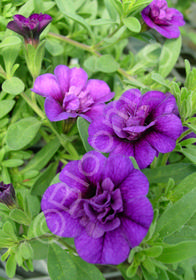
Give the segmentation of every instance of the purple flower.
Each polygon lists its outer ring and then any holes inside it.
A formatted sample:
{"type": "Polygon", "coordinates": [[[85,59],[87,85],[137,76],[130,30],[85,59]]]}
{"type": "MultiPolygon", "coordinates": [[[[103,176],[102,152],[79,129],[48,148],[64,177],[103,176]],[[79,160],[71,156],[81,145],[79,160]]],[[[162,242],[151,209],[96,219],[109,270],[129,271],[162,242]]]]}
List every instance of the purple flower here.
{"type": "Polygon", "coordinates": [[[15,191],[12,184],[5,184],[2,182],[0,182],[0,203],[3,203],[7,205],[8,206],[13,206],[11,205],[15,204],[15,191]]]}
{"type": "Polygon", "coordinates": [[[164,0],[155,0],[141,12],[144,21],[148,26],[154,29],[158,32],[163,36],[170,39],[172,38],[176,38],[180,36],[180,33],[179,26],[182,26],[186,23],[183,19],[183,15],[177,10],[173,8],[168,8],[167,2],[164,0]]]}
{"type": "Polygon", "coordinates": [[[39,41],[39,36],[41,33],[52,20],[52,17],[46,14],[45,14],[39,13],[41,14],[32,14],[30,17],[26,18],[23,16],[18,14],[14,16],[14,20],[8,23],[7,28],[12,30],[17,33],[23,36],[25,40],[25,43],[30,44],[37,45],[39,41]]]}
{"type": "Polygon", "coordinates": [[[58,121],[70,118],[76,118],[78,115],[90,121],[95,118],[102,113],[105,104],[104,102],[108,101],[115,95],[110,90],[109,86],[105,82],[101,80],[93,79],[88,80],[87,73],[81,68],[70,68],[64,65],[58,65],[55,69],[54,74],[44,74],[36,78],[32,91],[42,96],[46,97],[45,104],[45,111],[47,116],[50,121],[58,121]]]}
{"type": "Polygon", "coordinates": [[[130,89],[124,93],[118,101],[113,101],[106,106],[103,116],[91,123],[88,130],[89,136],[88,140],[89,144],[97,150],[108,153],[119,153],[128,156],[133,156],[136,160],[140,168],[144,168],[151,164],[155,156],[157,156],[159,152],[164,153],[172,152],[176,145],[176,139],[181,135],[182,129],[182,124],[180,118],[173,113],[176,109],[176,103],[175,99],[171,94],[167,94],[157,91],[149,91],[142,96],[140,91],[137,89],[130,89]]]}
{"type": "Polygon", "coordinates": [[[47,224],[50,230],[58,236],[75,238],[75,243],[76,249],[81,258],[91,263],[108,264],[118,264],[124,261],[128,257],[130,249],[139,245],[145,236],[153,219],[153,211],[150,201],[145,197],[148,192],[149,184],[147,179],[141,171],[134,169],[130,159],[120,155],[112,155],[106,158],[101,154],[95,151],[91,151],[84,155],[81,160],[69,162],[60,173],[60,183],[52,185],[47,189],[42,198],[41,207],[45,215],[47,224]]]}

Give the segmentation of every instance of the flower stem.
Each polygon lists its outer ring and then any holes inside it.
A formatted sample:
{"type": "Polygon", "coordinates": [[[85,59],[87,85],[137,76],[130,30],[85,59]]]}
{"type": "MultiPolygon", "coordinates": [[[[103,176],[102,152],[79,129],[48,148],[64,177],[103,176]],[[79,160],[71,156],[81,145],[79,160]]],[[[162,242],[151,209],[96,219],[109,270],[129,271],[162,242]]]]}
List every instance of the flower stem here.
{"type": "MultiPolygon", "coordinates": [[[[49,36],[60,40],[77,47],[81,49],[85,50],[99,57],[103,56],[102,55],[101,53],[97,52],[94,48],[94,47],[89,46],[85,44],[75,41],[66,36],[61,35],[50,32],[49,31],[48,36],[49,36]]],[[[127,73],[124,69],[120,68],[116,71],[120,74],[125,77],[129,80],[130,80],[135,84],[140,87],[144,87],[146,86],[142,83],[138,81],[127,73]]]]}
{"type": "Polygon", "coordinates": [[[192,132],[192,129],[187,129],[187,130],[183,132],[179,138],[177,140],[177,144],[179,142],[186,136],[192,132]]]}

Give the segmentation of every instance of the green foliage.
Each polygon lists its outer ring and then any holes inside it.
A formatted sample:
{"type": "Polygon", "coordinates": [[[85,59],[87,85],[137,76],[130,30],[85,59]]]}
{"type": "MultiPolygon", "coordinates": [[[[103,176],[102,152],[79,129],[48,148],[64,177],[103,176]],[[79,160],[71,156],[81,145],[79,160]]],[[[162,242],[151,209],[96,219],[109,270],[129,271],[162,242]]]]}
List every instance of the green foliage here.
{"type": "Polygon", "coordinates": [[[48,266],[49,274],[52,280],[54,279],[57,280],[65,280],[63,279],[72,280],[72,279],[79,280],[85,280],[87,279],[92,280],[90,279],[104,280],[104,278],[99,270],[92,264],[87,263],[80,258],[73,255],[69,254],[64,250],[54,243],[52,243],[49,248],[48,261],[48,266]],[[56,273],[58,270],[58,274],[56,273]]]}

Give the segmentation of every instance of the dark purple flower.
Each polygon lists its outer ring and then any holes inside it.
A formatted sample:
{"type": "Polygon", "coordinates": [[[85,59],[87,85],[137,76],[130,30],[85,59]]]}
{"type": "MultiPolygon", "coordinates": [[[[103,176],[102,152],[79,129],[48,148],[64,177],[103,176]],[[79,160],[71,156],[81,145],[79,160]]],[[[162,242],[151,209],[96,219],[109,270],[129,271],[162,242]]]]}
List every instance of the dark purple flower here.
{"type": "Polygon", "coordinates": [[[7,205],[7,206],[11,206],[15,204],[15,191],[12,184],[5,184],[2,182],[0,182],[0,203],[3,203],[7,205]]]}
{"type": "Polygon", "coordinates": [[[106,106],[103,116],[92,122],[89,127],[89,136],[88,140],[91,146],[95,148],[96,150],[108,153],[119,153],[128,156],[133,156],[136,160],[140,168],[144,168],[151,164],[155,156],[157,156],[159,152],[164,153],[172,152],[176,145],[176,139],[181,135],[182,129],[181,119],[172,112],[176,110],[176,102],[174,96],[157,91],[150,91],[142,95],[138,89],[130,89],[124,93],[118,101],[113,101],[106,106]]]}
{"type": "Polygon", "coordinates": [[[182,26],[186,23],[183,19],[183,15],[177,10],[173,8],[168,8],[167,2],[164,0],[154,0],[141,12],[142,16],[145,23],[150,27],[154,29],[158,32],[163,36],[170,39],[172,38],[176,38],[180,36],[180,33],[179,26],[182,26]]]}
{"type": "Polygon", "coordinates": [[[153,211],[150,201],[145,197],[148,192],[149,184],[147,179],[141,171],[134,169],[130,159],[120,155],[112,155],[106,158],[101,154],[95,151],[91,151],[84,155],[81,160],[69,162],[60,173],[60,183],[52,185],[47,189],[42,198],[41,207],[45,215],[47,224],[50,230],[58,236],[75,238],[75,244],[77,251],[81,258],[91,263],[108,264],[118,264],[124,261],[128,257],[130,249],[139,245],[145,236],[153,219],[153,211]]]}
{"type": "Polygon", "coordinates": [[[44,74],[36,78],[32,91],[42,96],[46,97],[45,104],[45,111],[47,116],[50,121],[57,121],[64,120],[70,118],[76,118],[78,115],[90,121],[95,118],[102,113],[105,104],[104,102],[108,101],[115,95],[110,90],[109,86],[105,82],[101,80],[93,79],[88,80],[88,76],[86,72],[81,68],[77,68],[75,67],[71,69],[64,65],[58,65],[55,69],[54,74],[44,74]]]}
{"type": "Polygon", "coordinates": [[[8,23],[7,28],[10,29],[24,37],[26,43],[30,44],[37,45],[39,41],[39,36],[41,33],[52,20],[52,17],[46,14],[45,14],[39,13],[41,14],[32,14],[30,17],[26,18],[23,16],[18,14],[14,16],[14,20],[8,23]]]}

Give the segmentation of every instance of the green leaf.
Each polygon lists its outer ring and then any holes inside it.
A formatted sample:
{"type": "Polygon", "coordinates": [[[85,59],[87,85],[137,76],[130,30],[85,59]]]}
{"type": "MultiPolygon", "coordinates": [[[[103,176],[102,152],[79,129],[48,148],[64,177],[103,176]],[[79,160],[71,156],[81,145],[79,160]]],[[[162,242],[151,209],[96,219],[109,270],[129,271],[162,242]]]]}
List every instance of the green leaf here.
{"type": "Polygon", "coordinates": [[[90,24],[92,26],[97,26],[111,24],[109,25],[114,24],[118,23],[114,20],[110,19],[99,18],[101,19],[96,19],[91,21],[90,24]]]}
{"type": "Polygon", "coordinates": [[[157,222],[156,232],[159,233],[159,237],[164,237],[168,236],[177,231],[193,216],[196,211],[195,203],[196,199],[196,187],[194,190],[190,192],[185,195],[179,200],[171,206],[168,207],[157,222]]]}
{"type": "Polygon", "coordinates": [[[15,255],[13,255],[15,254],[11,255],[8,259],[6,263],[6,272],[8,276],[8,277],[13,278],[15,274],[16,270],[16,264],[15,255]]]}
{"type": "Polygon", "coordinates": [[[166,166],[162,166],[157,168],[151,169],[144,169],[142,170],[143,172],[147,177],[149,181],[149,183],[167,183],[169,178],[173,178],[176,183],[180,182],[182,180],[187,176],[194,172],[196,172],[196,166],[192,164],[186,163],[179,163],[175,164],[171,164],[166,166]]]}
{"type": "Polygon", "coordinates": [[[8,93],[13,95],[17,95],[23,92],[25,88],[25,86],[21,79],[17,78],[18,77],[13,77],[3,82],[2,87],[3,91],[7,92],[8,93]]]}
{"type": "Polygon", "coordinates": [[[38,178],[35,182],[32,187],[31,193],[34,195],[43,195],[46,190],[49,186],[50,183],[54,176],[55,176],[58,164],[58,162],[57,162],[50,164],[47,168],[38,178]]]}
{"type": "Polygon", "coordinates": [[[88,140],[88,135],[89,137],[88,132],[89,122],[84,119],[85,118],[79,117],[77,120],[77,125],[79,133],[80,136],[83,143],[84,147],[86,151],[86,152],[91,151],[94,149],[89,145],[88,140]]]}
{"type": "Polygon", "coordinates": [[[108,12],[109,16],[110,14],[111,19],[116,20],[118,19],[119,15],[119,10],[115,8],[117,8],[117,6],[115,4],[115,0],[104,0],[104,3],[108,12]]]}
{"type": "Polygon", "coordinates": [[[14,107],[15,103],[15,101],[13,100],[3,100],[1,101],[0,102],[0,119],[7,115],[12,109],[14,107]]]}
{"type": "Polygon", "coordinates": [[[131,17],[133,16],[126,18],[123,19],[123,22],[129,30],[133,32],[138,33],[141,31],[141,25],[139,21],[136,17],[131,17]]]}
{"type": "Polygon", "coordinates": [[[20,246],[19,247],[20,252],[23,258],[25,259],[29,259],[33,257],[33,250],[30,244],[26,242],[22,242],[20,246]]]}
{"type": "Polygon", "coordinates": [[[29,162],[26,166],[21,172],[22,174],[30,170],[40,170],[45,167],[45,166],[51,159],[57,151],[59,149],[60,145],[59,140],[56,138],[55,138],[45,145],[44,146],[29,162]]]}
{"type": "Polygon", "coordinates": [[[30,219],[22,210],[18,209],[12,209],[9,215],[10,218],[16,222],[20,224],[29,225],[30,223],[30,219]]]}
{"type": "Polygon", "coordinates": [[[10,37],[6,37],[0,44],[0,48],[5,48],[12,47],[21,43],[21,39],[17,36],[8,36],[10,37]]]}
{"type": "Polygon", "coordinates": [[[145,255],[149,256],[150,257],[158,257],[160,254],[161,256],[161,254],[163,250],[162,246],[155,246],[148,248],[143,251],[145,255]]]}
{"type": "Polygon", "coordinates": [[[58,7],[61,12],[62,13],[67,17],[78,23],[84,27],[88,32],[91,37],[93,37],[94,36],[90,26],[84,18],[75,13],[75,11],[73,1],[69,0],[70,5],[66,2],[62,0],[55,0],[56,3],[58,7]],[[71,9],[69,8],[72,7],[71,9]]]}
{"type": "Polygon", "coordinates": [[[196,172],[195,172],[188,176],[177,185],[173,191],[172,196],[172,200],[177,200],[181,198],[184,195],[188,193],[194,189],[196,185],[196,172]]]}
{"type": "Polygon", "coordinates": [[[133,165],[135,169],[141,170],[140,169],[134,157],[131,156],[129,157],[132,162],[133,165]]]}
{"type": "Polygon", "coordinates": [[[24,161],[19,159],[10,159],[8,160],[4,160],[2,163],[3,166],[10,168],[17,167],[23,165],[24,161]]]}
{"type": "Polygon", "coordinates": [[[165,77],[169,74],[175,65],[179,56],[181,48],[182,42],[181,36],[180,36],[176,39],[167,39],[165,43],[162,48],[159,64],[159,66],[158,73],[165,77]]]}
{"type": "Polygon", "coordinates": [[[97,63],[96,66],[97,70],[105,73],[110,73],[114,72],[118,70],[120,66],[119,65],[114,59],[111,55],[107,54],[105,55],[103,55],[97,59],[97,63]]]}
{"type": "Polygon", "coordinates": [[[47,233],[50,233],[49,229],[48,229],[45,217],[43,212],[42,212],[36,216],[31,223],[28,230],[28,238],[32,238],[37,237],[39,238],[39,236],[44,235],[47,233]]]}
{"type": "Polygon", "coordinates": [[[6,141],[8,146],[11,150],[19,150],[23,148],[31,142],[35,137],[41,125],[41,122],[37,120],[37,119],[33,117],[28,117],[30,118],[27,118],[20,120],[9,127],[8,130],[6,137],[6,141]]]}
{"type": "Polygon", "coordinates": [[[48,239],[41,239],[43,240],[38,241],[40,240],[34,240],[30,241],[30,244],[32,248],[34,253],[33,255],[34,255],[33,259],[36,260],[40,260],[47,259],[49,246],[48,243],[48,239]]]}
{"type": "Polygon", "coordinates": [[[85,262],[79,257],[74,256],[68,253],[57,245],[58,244],[52,243],[49,248],[48,259],[48,269],[51,280],[84,280],[88,279],[89,280],[104,280],[104,278],[100,271],[93,265],[85,262]]]}
{"type": "Polygon", "coordinates": [[[168,264],[176,263],[196,256],[196,241],[185,241],[174,245],[170,245],[163,248],[163,252],[162,253],[157,259],[162,262],[168,264]]]}

